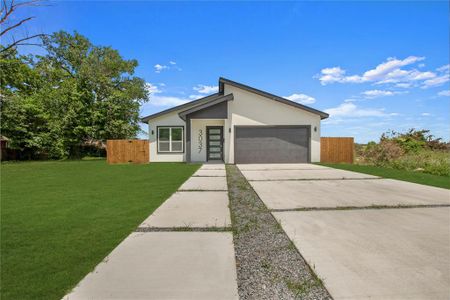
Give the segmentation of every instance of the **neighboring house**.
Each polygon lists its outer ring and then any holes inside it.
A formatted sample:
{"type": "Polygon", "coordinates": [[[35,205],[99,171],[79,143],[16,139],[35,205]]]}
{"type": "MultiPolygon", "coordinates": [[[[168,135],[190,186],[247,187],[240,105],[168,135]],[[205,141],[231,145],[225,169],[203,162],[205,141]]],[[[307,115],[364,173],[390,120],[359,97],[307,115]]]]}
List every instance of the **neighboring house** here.
{"type": "Polygon", "coordinates": [[[320,161],[320,126],[321,120],[327,118],[328,114],[292,101],[227,79],[220,78],[218,93],[142,118],[142,121],[149,124],[150,162],[211,162],[222,161],[226,163],[297,163],[316,162],[320,161]]]}

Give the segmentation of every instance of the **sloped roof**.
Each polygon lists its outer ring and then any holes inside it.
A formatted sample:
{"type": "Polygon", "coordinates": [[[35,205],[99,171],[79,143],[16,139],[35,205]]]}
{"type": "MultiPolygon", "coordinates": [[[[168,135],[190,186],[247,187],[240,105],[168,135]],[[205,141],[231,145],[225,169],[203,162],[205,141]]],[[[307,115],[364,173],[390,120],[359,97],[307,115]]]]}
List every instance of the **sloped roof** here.
{"type": "Polygon", "coordinates": [[[219,97],[195,106],[183,111],[179,113],[180,119],[181,117],[184,121],[186,119],[186,115],[190,114],[197,111],[201,110],[220,103],[227,101],[232,101],[234,98],[233,93],[225,95],[219,97]]]}
{"type": "MultiPolygon", "coordinates": [[[[141,121],[146,123],[152,119],[168,113],[180,110],[184,110],[180,113],[180,117],[186,115],[185,111],[189,111],[188,113],[193,112],[189,110],[199,106],[199,110],[209,103],[214,103],[224,96],[224,84],[228,84],[259,95],[278,102],[319,115],[323,119],[328,118],[329,114],[287,99],[281,97],[243,84],[221,77],[219,79],[219,92],[184,104],[170,108],[154,114],[141,118],[141,121]]],[[[229,98],[224,100],[230,100],[229,98]]]]}
{"type": "Polygon", "coordinates": [[[281,97],[249,86],[240,83],[221,77],[219,79],[219,93],[223,94],[224,90],[224,84],[226,84],[240,88],[245,90],[276,101],[313,113],[321,116],[321,120],[329,117],[329,114],[301,104],[281,97]]]}
{"type": "Polygon", "coordinates": [[[168,113],[183,109],[188,109],[205,103],[216,99],[222,97],[222,94],[218,93],[213,94],[190,102],[170,108],[157,113],[152,114],[145,117],[141,118],[141,121],[146,123],[147,122],[152,119],[168,113]]]}

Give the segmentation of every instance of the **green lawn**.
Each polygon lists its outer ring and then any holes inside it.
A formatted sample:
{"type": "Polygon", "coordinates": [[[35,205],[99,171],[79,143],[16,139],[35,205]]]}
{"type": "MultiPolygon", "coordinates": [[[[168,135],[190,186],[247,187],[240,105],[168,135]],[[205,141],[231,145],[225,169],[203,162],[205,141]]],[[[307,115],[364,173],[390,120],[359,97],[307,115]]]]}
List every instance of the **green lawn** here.
{"type": "Polygon", "coordinates": [[[198,169],[199,165],[192,165],[177,163],[158,163],[142,165],[107,165],[105,161],[69,161],[65,162],[38,162],[1,164],[1,299],[60,299],[73,287],[109,253],[188,178],[198,169]]]}
{"type": "Polygon", "coordinates": [[[427,185],[450,189],[450,177],[445,176],[441,176],[417,172],[401,170],[381,167],[369,166],[365,165],[345,164],[338,164],[320,163],[322,165],[334,168],[341,169],[363,173],[374,175],[386,178],[390,178],[395,179],[417,183],[427,185]]]}

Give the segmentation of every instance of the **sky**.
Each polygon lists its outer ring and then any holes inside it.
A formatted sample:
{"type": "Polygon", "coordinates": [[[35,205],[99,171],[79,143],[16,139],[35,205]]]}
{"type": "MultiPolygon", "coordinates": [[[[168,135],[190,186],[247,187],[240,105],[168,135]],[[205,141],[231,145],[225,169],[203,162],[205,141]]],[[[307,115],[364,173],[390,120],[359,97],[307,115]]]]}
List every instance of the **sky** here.
{"type": "MultiPolygon", "coordinates": [[[[57,1],[48,6],[25,9],[21,13],[37,16],[26,28],[29,33],[40,32],[49,33],[60,30],[76,31],[90,39],[94,44],[114,47],[127,59],[137,59],[139,63],[135,75],[144,79],[151,93],[150,101],[141,107],[141,117],[199,98],[216,91],[219,77],[224,77],[298,102],[329,113],[330,117],[322,122],[322,136],[354,136],[356,142],[365,143],[372,140],[377,141],[382,133],[389,130],[404,131],[410,128],[429,129],[435,136],[450,140],[449,41],[449,5],[447,1],[435,2],[428,1],[370,2],[365,1],[331,2],[237,2],[196,2],[178,1],[162,2],[140,1],[57,1]]],[[[21,51],[36,53],[43,50],[27,47],[21,51]]]]}

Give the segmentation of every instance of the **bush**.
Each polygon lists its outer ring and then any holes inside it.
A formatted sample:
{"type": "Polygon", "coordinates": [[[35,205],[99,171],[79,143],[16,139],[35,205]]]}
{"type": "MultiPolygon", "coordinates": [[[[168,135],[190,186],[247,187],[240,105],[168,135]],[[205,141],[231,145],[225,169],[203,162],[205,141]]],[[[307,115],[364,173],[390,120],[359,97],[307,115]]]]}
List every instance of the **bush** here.
{"type": "Polygon", "coordinates": [[[411,129],[405,133],[391,132],[382,135],[379,143],[370,142],[366,145],[359,145],[356,149],[356,163],[388,167],[413,171],[417,171],[444,176],[450,176],[450,157],[449,144],[441,141],[441,139],[435,139],[429,132],[429,130],[419,130],[411,129]]]}
{"type": "Polygon", "coordinates": [[[431,174],[445,176],[450,176],[450,153],[446,151],[439,151],[425,150],[415,153],[407,154],[393,161],[389,164],[394,168],[407,170],[412,171],[418,171],[431,174]]]}
{"type": "Polygon", "coordinates": [[[402,156],[404,153],[403,149],[396,143],[392,141],[388,140],[384,140],[377,144],[369,144],[365,151],[365,160],[370,163],[381,166],[386,164],[402,156]]]}

